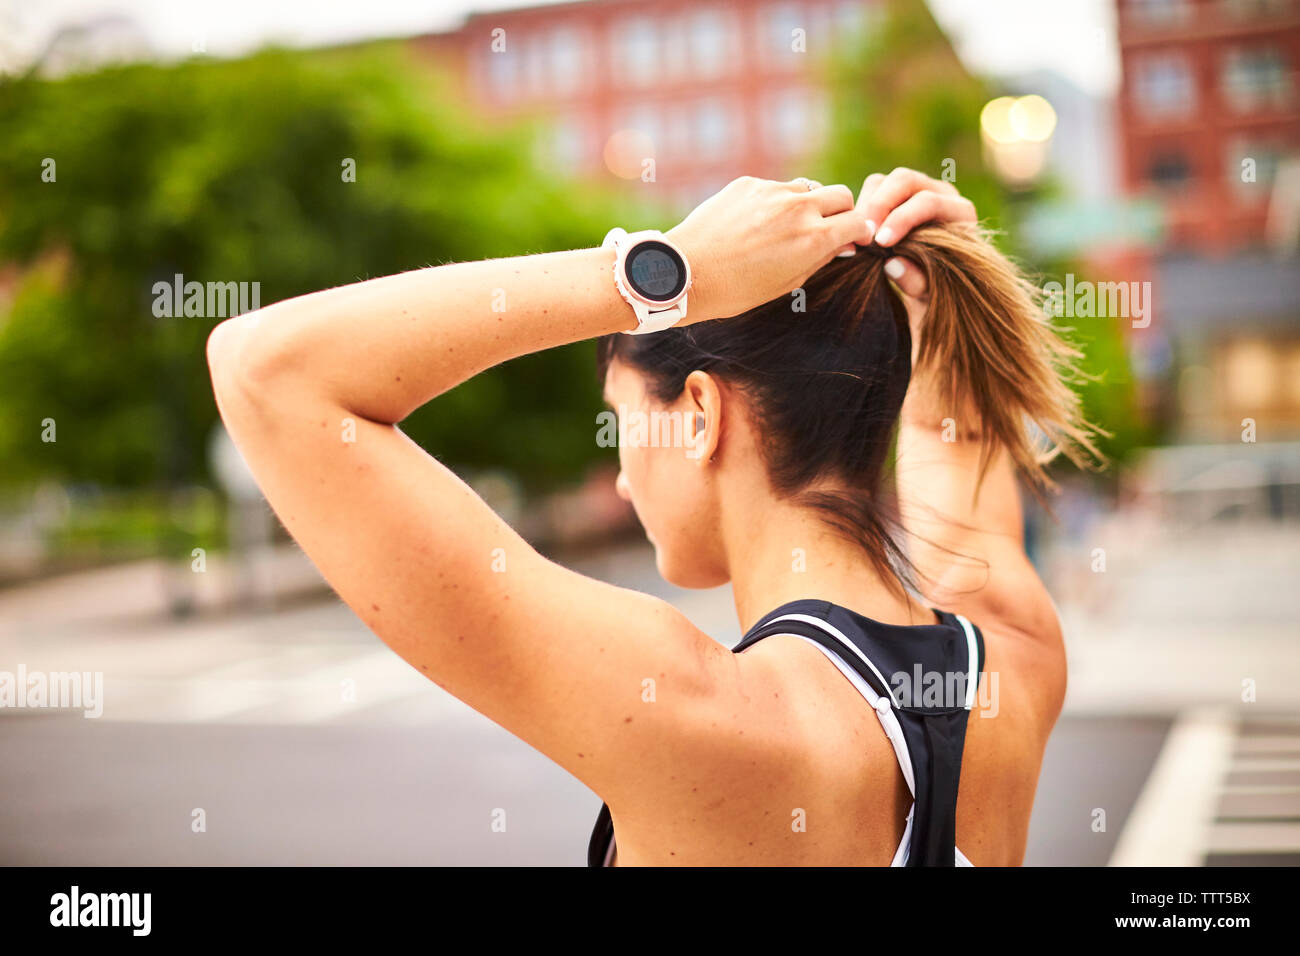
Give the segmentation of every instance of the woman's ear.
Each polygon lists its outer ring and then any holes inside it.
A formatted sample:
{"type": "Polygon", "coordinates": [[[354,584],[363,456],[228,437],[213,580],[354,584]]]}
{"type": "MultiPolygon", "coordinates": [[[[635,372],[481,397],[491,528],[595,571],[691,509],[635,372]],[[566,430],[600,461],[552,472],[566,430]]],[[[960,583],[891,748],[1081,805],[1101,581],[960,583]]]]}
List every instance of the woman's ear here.
{"type": "Polygon", "coordinates": [[[687,448],[687,457],[704,464],[714,460],[720,443],[723,409],[723,393],[714,377],[701,370],[695,370],[687,376],[683,388],[684,438],[687,448]]]}

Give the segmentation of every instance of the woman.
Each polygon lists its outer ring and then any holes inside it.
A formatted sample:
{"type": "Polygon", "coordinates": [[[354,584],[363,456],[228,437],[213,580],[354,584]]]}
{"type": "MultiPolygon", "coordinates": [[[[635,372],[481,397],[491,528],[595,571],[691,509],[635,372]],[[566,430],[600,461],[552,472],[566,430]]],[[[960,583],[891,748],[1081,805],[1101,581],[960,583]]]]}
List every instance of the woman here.
{"type": "Polygon", "coordinates": [[[974,208],[951,185],[903,169],[867,178],[857,202],[847,187],[737,179],[666,234],[645,280],[653,287],[679,254],[690,274],[677,283],[686,315],[668,330],[631,336],[653,325],[621,246],[440,266],[298,297],[219,324],[207,346],[219,411],[278,516],[337,592],[375,633],[431,680],[558,762],[607,801],[588,850],[592,864],[1019,864],[1043,752],[1065,694],[1065,656],[1054,606],[1023,552],[1016,472],[1043,486],[1045,451],[1085,454],[1092,446],[1064,377],[1073,354],[1053,335],[1022,278],[974,229],[974,208]],[[416,408],[478,372],[519,355],[599,336],[606,400],[623,416],[674,413],[690,427],[675,448],[652,441],[620,444],[619,490],[640,516],[665,579],[686,588],[731,583],[744,640],[731,654],[665,601],[575,574],[539,555],[449,470],[396,428],[416,408]],[[893,529],[883,479],[895,434],[899,538],[893,529]]]}

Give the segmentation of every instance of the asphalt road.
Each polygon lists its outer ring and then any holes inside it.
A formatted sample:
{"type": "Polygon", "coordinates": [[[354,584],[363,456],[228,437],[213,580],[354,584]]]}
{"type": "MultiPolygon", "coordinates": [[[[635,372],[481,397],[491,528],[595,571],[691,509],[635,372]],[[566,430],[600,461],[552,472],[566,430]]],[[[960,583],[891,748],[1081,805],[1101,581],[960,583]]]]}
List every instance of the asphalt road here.
{"type": "MultiPolygon", "coordinates": [[[[0,864],[80,865],[307,864],[320,865],[581,865],[600,800],[567,773],[490,722],[473,715],[453,726],[172,724],[107,722],[58,713],[5,718],[0,730],[0,864]],[[204,832],[194,832],[195,810],[203,811],[204,832]]],[[[1103,865],[1163,736],[1165,723],[1157,719],[1065,718],[1053,738],[1043,770],[1026,863],[1103,865]],[[1092,810],[1108,809],[1108,832],[1092,832],[1092,810]]]]}
{"type": "MultiPolygon", "coordinates": [[[[102,671],[105,715],[93,720],[69,710],[0,710],[0,864],[378,864],[581,865],[599,799],[564,771],[430,683],[385,648],[336,598],[236,616],[212,613],[177,622],[150,610],[143,583],[121,570],[0,595],[0,669],[102,671]],[[350,698],[339,695],[341,681],[356,690],[350,698]]],[[[1168,541],[1163,550],[1128,559],[1111,543],[1113,561],[1125,560],[1123,576],[1082,574],[1066,613],[1071,656],[1071,694],[1045,757],[1025,861],[1031,865],[1105,865],[1174,717],[1184,706],[1238,700],[1243,675],[1253,678],[1276,710],[1296,710],[1294,637],[1300,591],[1284,585],[1296,565],[1296,536],[1287,529],[1264,529],[1222,557],[1221,534],[1168,541]],[[1105,830],[1094,827],[1098,809],[1105,810],[1105,830]]],[[[662,594],[723,643],[739,638],[727,591],[681,592],[659,581],[643,547],[609,552],[580,569],[619,584],[662,594]]]]}

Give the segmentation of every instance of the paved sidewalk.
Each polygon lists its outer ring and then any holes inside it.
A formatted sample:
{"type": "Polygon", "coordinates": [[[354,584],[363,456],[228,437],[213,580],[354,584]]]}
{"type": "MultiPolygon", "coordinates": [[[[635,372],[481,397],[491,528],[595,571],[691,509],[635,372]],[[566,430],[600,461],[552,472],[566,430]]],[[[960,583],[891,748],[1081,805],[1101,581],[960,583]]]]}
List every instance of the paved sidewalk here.
{"type": "Polygon", "coordinates": [[[1203,705],[1275,712],[1300,711],[1300,527],[1284,524],[1214,524],[1195,529],[1172,529],[1116,516],[1100,524],[1076,544],[1059,546],[1047,560],[1049,584],[1061,613],[1070,660],[1066,712],[1169,715],[1203,705]],[[1105,550],[1105,572],[1093,572],[1095,548],[1105,550]]]}
{"type": "Polygon", "coordinates": [[[186,596],[197,613],[239,610],[251,603],[265,610],[305,596],[328,594],[330,589],[308,557],[294,542],[266,548],[250,561],[257,589],[253,595],[240,594],[237,570],[225,554],[213,553],[206,556],[204,572],[194,572],[189,562],[165,562],[159,559],[128,562],[0,589],[0,641],[26,626],[53,627],[99,622],[173,620],[169,609],[175,596],[186,596]]]}

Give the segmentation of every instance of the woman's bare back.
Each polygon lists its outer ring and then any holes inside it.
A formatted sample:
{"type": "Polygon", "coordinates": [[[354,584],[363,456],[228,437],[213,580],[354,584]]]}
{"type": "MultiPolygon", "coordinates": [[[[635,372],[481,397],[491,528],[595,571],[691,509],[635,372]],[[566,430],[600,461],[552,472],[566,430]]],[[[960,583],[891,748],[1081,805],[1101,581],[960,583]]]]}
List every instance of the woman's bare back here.
{"type": "MultiPolygon", "coordinates": [[[[661,792],[647,792],[645,802],[611,808],[617,836],[618,865],[889,865],[902,838],[912,798],[892,746],[870,704],[819,650],[796,636],[774,635],[736,656],[750,699],[744,740],[729,755],[723,747],[708,767],[682,767],[661,792]],[[766,757],[754,751],[759,739],[771,745],[766,757]]],[[[983,630],[986,659],[976,703],[968,718],[956,814],[957,847],[974,865],[1017,865],[1022,861],[1042,754],[1064,692],[1064,651],[1059,642],[983,630]]]]}

